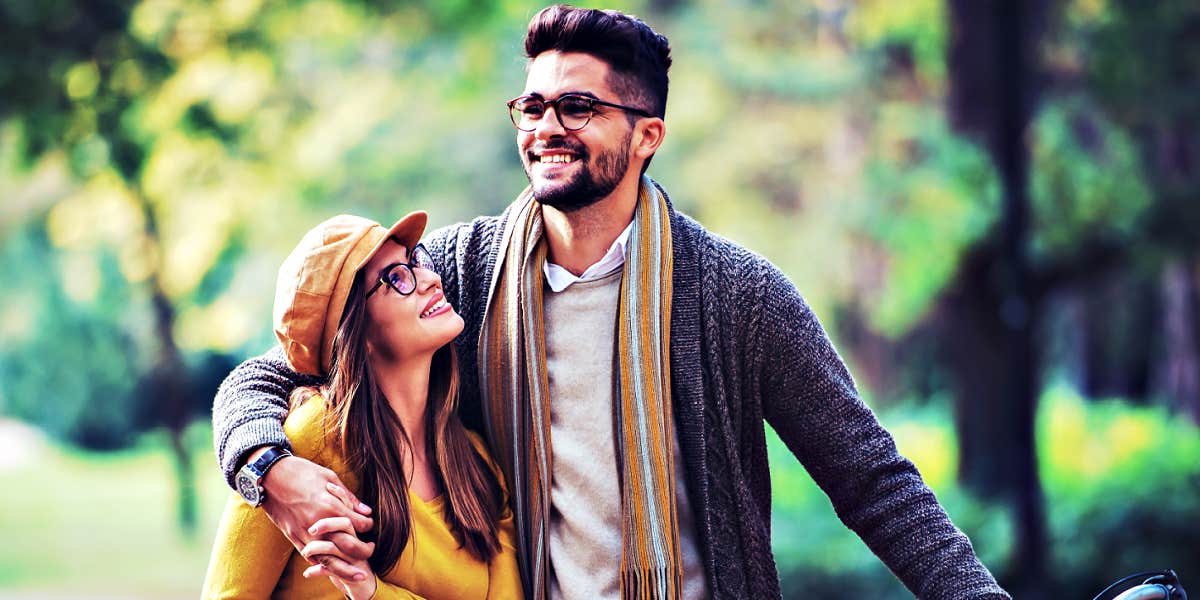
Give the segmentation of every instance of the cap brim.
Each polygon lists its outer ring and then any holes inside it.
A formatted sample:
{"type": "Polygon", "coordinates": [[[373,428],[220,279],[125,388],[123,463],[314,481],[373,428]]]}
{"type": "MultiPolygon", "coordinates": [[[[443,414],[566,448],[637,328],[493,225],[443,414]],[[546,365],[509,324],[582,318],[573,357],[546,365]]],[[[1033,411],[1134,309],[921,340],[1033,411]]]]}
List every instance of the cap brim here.
{"type": "Polygon", "coordinates": [[[428,216],[425,211],[415,211],[399,219],[354,268],[354,272],[361,270],[382,247],[389,240],[394,240],[410,251],[420,240],[427,223],[428,216]]]}

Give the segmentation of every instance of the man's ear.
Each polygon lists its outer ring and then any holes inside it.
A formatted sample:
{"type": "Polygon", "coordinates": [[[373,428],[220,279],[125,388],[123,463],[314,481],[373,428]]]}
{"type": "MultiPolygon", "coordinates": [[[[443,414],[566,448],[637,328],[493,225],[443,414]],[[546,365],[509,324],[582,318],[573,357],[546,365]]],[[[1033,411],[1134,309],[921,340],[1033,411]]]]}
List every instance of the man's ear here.
{"type": "Polygon", "coordinates": [[[632,149],[634,157],[647,161],[660,147],[665,137],[665,123],[660,117],[639,119],[634,132],[632,149]]]}

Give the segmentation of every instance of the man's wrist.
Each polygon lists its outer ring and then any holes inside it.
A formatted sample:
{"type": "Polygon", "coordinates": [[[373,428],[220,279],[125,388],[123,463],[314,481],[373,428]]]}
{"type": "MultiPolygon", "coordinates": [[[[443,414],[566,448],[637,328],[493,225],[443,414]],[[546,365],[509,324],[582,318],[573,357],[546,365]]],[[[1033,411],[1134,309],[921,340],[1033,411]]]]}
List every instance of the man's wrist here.
{"type": "Polygon", "coordinates": [[[236,466],[236,470],[240,470],[246,465],[252,463],[262,456],[266,451],[275,446],[271,445],[264,445],[255,448],[244,454],[236,466]]]}
{"type": "Polygon", "coordinates": [[[268,492],[265,497],[269,500],[271,496],[271,482],[279,478],[272,478],[271,475],[276,472],[280,464],[294,459],[297,457],[289,452],[288,454],[275,461],[271,468],[264,474],[259,484],[268,492]]]}
{"type": "MultiPolygon", "coordinates": [[[[242,469],[246,464],[251,464],[257,460],[271,448],[276,448],[284,451],[288,451],[288,458],[294,457],[286,446],[275,444],[265,444],[267,445],[258,446],[244,453],[235,467],[235,472],[242,469]]],[[[268,475],[272,469],[268,469],[268,475]]]]}
{"type": "Polygon", "coordinates": [[[266,477],[277,463],[291,455],[290,451],[280,446],[266,446],[255,449],[248,455],[246,464],[240,468],[235,476],[236,489],[247,503],[255,507],[259,506],[264,502],[266,495],[264,486],[266,477]]]}

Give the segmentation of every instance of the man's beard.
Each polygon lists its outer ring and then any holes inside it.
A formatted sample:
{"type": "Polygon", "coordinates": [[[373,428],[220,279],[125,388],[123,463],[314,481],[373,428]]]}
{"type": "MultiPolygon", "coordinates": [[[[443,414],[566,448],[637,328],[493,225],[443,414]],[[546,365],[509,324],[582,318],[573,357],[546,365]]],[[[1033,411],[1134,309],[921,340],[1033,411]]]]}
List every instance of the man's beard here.
{"type": "Polygon", "coordinates": [[[555,208],[563,212],[573,212],[589,206],[610,195],[620,182],[629,167],[629,160],[627,152],[632,133],[631,131],[619,146],[610,150],[605,150],[596,156],[594,174],[588,160],[589,155],[581,146],[575,147],[563,143],[547,145],[546,149],[559,148],[569,148],[575,152],[580,167],[576,173],[566,181],[543,181],[540,185],[534,182],[531,163],[526,165],[526,173],[531,183],[534,198],[543,205],[555,208]]]}

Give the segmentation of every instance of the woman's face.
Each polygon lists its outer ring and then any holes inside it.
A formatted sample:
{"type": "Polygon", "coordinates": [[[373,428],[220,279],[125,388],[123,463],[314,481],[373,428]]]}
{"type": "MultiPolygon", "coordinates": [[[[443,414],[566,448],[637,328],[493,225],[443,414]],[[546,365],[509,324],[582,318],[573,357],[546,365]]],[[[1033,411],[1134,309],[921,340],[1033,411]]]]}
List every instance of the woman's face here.
{"type": "MultiPolygon", "coordinates": [[[[402,295],[388,285],[382,285],[365,300],[368,320],[367,338],[374,351],[391,360],[398,360],[421,355],[429,355],[454,339],[464,329],[464,322],[444,297],[439,275],[431,270],[413,266],[412,271],[416,278],[416,287],[412,294],[402,295]]],[[[397,263],[410,263],[409,249],[389,239],[360,272],[360,276],[366,277],[367,290],[374,286],[388,267],[397,263]]]]}

